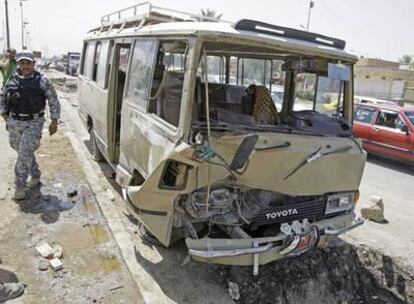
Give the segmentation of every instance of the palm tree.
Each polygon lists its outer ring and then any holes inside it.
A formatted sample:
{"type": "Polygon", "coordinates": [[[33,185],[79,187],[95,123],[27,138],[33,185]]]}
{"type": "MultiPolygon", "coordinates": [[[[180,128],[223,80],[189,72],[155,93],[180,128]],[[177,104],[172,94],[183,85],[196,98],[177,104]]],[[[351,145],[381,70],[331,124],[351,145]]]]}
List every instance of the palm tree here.
{"type": "Polygon", "coordinates": [[[221,19],[221,18],[223,14],[218,14],[215,10],[209,9],[201,9],[200,14],[199,21],[207,21],[214,22],[214,19],[218,19],[217,20],[221,19]]]}

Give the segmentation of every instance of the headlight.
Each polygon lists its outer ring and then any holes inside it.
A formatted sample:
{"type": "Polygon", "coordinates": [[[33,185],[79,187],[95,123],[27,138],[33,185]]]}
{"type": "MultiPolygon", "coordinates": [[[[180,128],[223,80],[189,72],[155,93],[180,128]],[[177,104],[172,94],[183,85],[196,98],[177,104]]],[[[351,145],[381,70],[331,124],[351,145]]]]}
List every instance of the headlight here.
{"type": "Polygon", "coordinates": [[[354,203],[353,205],[354,198],[354,194],[353,192],[351,193],[344,193],[332,195],[328,197],[325,212],[325,214],[331,214],[346,211],[348,211],[354,208],[354,203]]]}

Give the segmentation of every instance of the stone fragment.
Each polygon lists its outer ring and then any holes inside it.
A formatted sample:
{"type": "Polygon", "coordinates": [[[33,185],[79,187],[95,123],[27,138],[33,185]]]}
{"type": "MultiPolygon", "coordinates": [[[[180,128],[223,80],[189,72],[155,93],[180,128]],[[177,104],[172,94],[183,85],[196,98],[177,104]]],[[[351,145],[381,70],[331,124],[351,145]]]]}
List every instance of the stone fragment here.
{"type": "Polygon", "coordinates": [[[71,197],[69,198],[76,196],[78,192],[76,188],[72,187],[70,187],[67,192],[68,197],[71,197]]]}
{"type": "Polygon", "coordinates": [[[56,258],[60,259],[63,255],[63,248],[60,244],[56,243],[53,243],[52,246],[53,250],[54,254],[53,252],[53,257],[56,258]]]}
{"type": "Polygon", "coordinates": [[[116,198],[113,192],[109,189],[106,190],[108,196],[110,200],[111,201],[115,201],[116,198]]]}
{"type": "Polygon", "coordinates": [[[53,248],[46,242],[42,242],[35,246],[36,251],[43,257],[46,258],[52,257],[54,253],[53,248]]]}
{"type": "Polygon", "coordinates": [[[57,258],[52,258],[54,259],[49,260],[49,263],[52,268],[55,272],[60,270],[63,269],[63,264],[61,260],[57,258]]]}
{"type": "Polygon", "coordinates": [[[382,198],[377,196],[372,196],[368,201],[364,202],[362,206],[361,207],[361,215],[365,218],[380,223],[385,221],[384,212],[384,206],[382,198]]]}
{"type": "Polygon", "coordinates": [[[42,259],[40,261],[39,259],[38,265],[38,269],[41,271],[47,271],[49,268],[49,264],[48,260],[42,259]]]}
{"type": "Polygon", "coordinates": [[[228,291],[231,298],[231,299],[235,300],[239,300],[240,298],[239,285],[236,283],[229,281],[229,284],[228,291]]]}

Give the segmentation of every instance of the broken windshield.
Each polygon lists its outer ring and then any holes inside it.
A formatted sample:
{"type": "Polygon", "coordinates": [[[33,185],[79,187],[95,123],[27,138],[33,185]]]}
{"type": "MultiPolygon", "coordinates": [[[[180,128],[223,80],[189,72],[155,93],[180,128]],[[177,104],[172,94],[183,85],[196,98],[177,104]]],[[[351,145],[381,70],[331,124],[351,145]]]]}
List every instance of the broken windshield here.
{"type": "Polygon", "coordinates": [[[330,124],[335,125],[334,129],[339,126],[339,133],[343,130],[350,131],[343,119],[338,122],[337,118],[344,118],[345,87],[347,82],[352,80],[349,67],[334,61],[308,58],[304,59],[303,55],[289,55],[270,50],[238,45],[212,43],[205,46],[205,56],[200,56],[196,85],[196,98],[193,121],[203,122],[209,118],[212,124],[220,122],[227,124],[243,125],[250,128],[256,126],[262,129],[267,127],[278,130],[287,127],[305,132],[313,132],[320,134],[329,133],[333,133],[330,124]],[[313,128],[315,119],[324,126],[318,129],[313,128]],[[312,113],[313,117],[308,117],[312,113]]]}

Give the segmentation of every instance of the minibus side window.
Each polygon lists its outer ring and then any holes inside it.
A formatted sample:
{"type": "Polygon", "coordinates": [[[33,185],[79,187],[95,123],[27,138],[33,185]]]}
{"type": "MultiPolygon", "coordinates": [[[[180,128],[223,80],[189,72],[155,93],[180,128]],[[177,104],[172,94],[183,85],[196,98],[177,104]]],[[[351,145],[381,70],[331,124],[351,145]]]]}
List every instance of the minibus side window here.
{"type": "Polygon", "coordinates": [[[157,40],[136,40],[133,50],[131,64],[129,71],[129,77],[126,98],[128,101],[136,105],[143,110],[146,111],[149,95],[151,83],[151,80],[157,47],[157,40]]]}
{"type": "Polygon", "coordinates": [[[84,62],[83,73],[84,71],[84,76],[90,79],[92,79],[93,64],[95,47],[95,42],[88,42],[87,46],[86,51],[84,62]]]}
{"type": "Polygon", "coordinates": [[[94,59],[93,68],[93,73],[92,80],[95,81],[97,80],[97,71],[99,60],[99,59],[101,52],[102,44],[99,40],[99,42],[97,42],[96,47],[94,59]]]}
{"type": "MultiPolygon", "coordinates": [[[[109,44],[109,40],[107,41],[103,41],[101,45],[101,48],[99,53],[99,57],[94,60],[97,62],[96,81],[99,86],[103,88],[106,88],[106,73],[108,58],[109,44]]],[[[98,57],[98,52],[97,55],[98,57]]]]}
{"type": "Polygon", "coordinates": [[[183,86],[186,67],[186,55],[187,45],[185,41],[174,41],[161,41],[158,49],[157,56],[157,60],[153,76],[149,108],[149,112],[153,113],[165,121],[177,128],[179,121],[183,86]]]}

